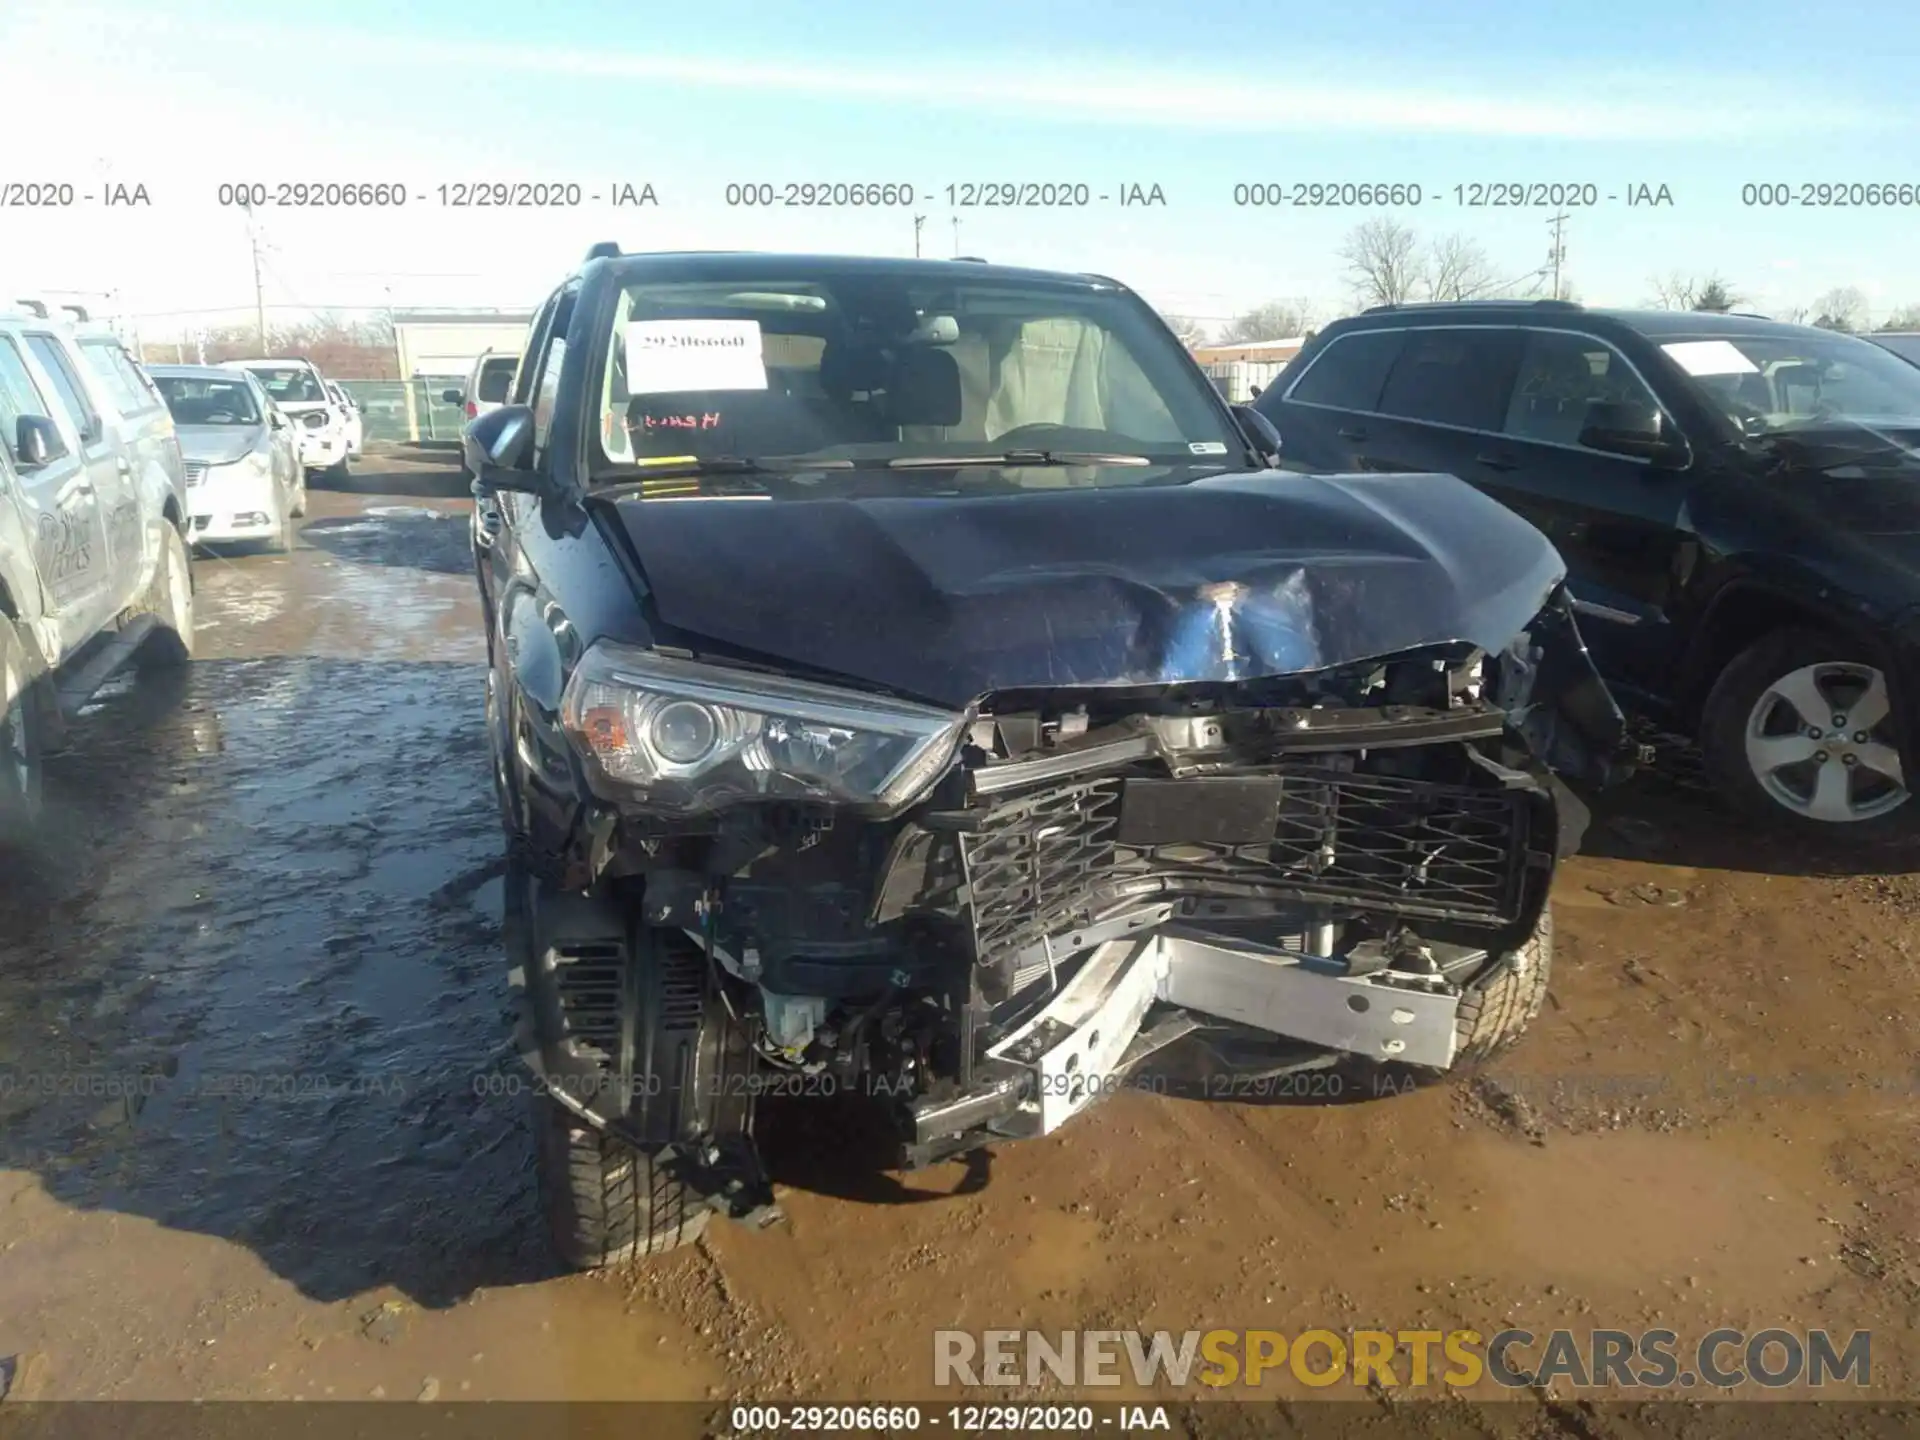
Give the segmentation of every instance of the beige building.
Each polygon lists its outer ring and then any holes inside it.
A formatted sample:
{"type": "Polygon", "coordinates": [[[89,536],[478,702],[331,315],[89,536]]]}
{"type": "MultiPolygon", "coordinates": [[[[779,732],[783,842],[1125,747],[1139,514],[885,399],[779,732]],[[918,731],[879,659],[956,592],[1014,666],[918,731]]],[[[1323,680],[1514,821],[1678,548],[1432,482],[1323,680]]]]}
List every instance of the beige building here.
{"type": "Polygon", "coordinates": [[[520,354],[533,316],[531,312],[480,310],[412,310],[393,313],[396,354],[403,379],[464,383],[480,355],[487,352],[520,354]]]}
{"type": "Polygon", "coordinates": [[[1272,382],[1305,345],[1306,337],[1291,338],[1243,344],[1198,346],[1191,349],[1198,363],[1229,403],[1246,403],[1272,382]]]}
{"type": "Polygon", "coordinates": [[[1213,363],[1242,362],[1260,364],[1284,364],[1294,358],[1306,344],[1305,336],[1251,343],[1227,345],[1206,345],[1194,347],[1192,352],[1203,367],[1213,363]]]}

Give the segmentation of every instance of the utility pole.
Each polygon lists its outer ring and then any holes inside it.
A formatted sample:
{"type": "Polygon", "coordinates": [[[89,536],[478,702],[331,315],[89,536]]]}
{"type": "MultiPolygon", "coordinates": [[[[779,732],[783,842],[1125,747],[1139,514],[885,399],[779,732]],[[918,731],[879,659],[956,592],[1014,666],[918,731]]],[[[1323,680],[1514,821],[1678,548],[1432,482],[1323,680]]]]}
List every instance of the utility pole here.
{"type": "Polygon", "coordinates": [[[1552,281],[1552,299],[1559,300],[1563,298],[1562,285],[1562,270],[1566,254],[1564,235],[1564,227],[1570,216],[1562,211],[1548,221],[1553,230],[1553,239],[1549,259],[1552,281]]]}
{"type": "Polygon", "coordinates": [[[914,236],[914,252],[915,258],[921,258],[922,253],[921,244],[921,236],[927,217],[923,215],[917,215],[913,217],[914,236]]]}
{"type": "Polygon", "coordinates": [[[960,229],[961,223],[960,218],[956,213],[951,220],[954,237],[954,256],[958,257],[960,253],[960,229]]]}
{"type": "Polygon", "coordinates": [[[245,208],[248,219],[247,224],[251,252],[256,305],[256,317],[258,336],[259,354],[264,357],[269,353],[264,307],[259,236],[254,218],[252,205],[248,204],[245,208]]]}

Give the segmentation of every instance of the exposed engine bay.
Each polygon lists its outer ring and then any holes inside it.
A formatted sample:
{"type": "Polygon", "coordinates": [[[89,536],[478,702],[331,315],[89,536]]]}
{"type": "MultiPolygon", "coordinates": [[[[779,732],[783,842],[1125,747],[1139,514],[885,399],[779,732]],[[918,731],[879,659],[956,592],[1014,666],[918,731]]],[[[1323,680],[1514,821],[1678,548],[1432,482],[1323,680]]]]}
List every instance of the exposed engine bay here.
{"type": "Polygon", "coordinates": [[[946,771],[902,814],[876,818],[803,803],[741,804],[701,817],[622,810],[598,816],[583,854],[602,919],[545,955],[569,1055],[545,1055],[618,1100],[583,1107],[644,1141],[681,1129],[659,1088],[686,1096],[748,1070],[877,1098],[898,1118],[904,1164],[927,1163],[997,1140],[1048,1133],[1094,1102],[1150,1057],[1183,1045],[1211,1069],[1270,1072],[1349,1056],[1445,1071],[1460,1048],[1462,998],[1523,949],[1541,925],[1556,859],[1576,845],[1583,811],[1546,762],[1599,775],[1612,761],[1618,714],[1603,692],[1583,694],[1584,653],[1561,593],[1501,655],[1461,644],[1303,675],[1158,688],[998,692],[977,707],[946,771]],[[685,1046],[643,1037],[634,1010],[685,1011],[685,1046]],[[651,965],[627,964],[633,946],[650,951],[651,965]]]}

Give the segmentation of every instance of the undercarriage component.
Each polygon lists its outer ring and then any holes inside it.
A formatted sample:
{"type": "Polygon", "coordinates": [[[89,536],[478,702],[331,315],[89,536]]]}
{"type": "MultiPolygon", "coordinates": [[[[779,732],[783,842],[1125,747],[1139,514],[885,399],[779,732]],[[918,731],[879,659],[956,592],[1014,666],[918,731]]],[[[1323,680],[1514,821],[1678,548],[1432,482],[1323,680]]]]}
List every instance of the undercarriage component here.
{"type": "MultiPolygon", "coordinates": [[[[1455,1059],[1460,991],[1443,983],[1425,984],[1394,971],[1352,974],[1339,960],[1236,941],[1230,945],[1202,931],[1173,926],[1142,938],[1110,940],[1099,946],[1040,1012],[988,1051],[992,1059],[1025,1072],[1018,1107],[991,1122],[996,1132],[1009,1137],[1049,1133],[1123,1082],[1127,1071],[1148,1052],[1131,1053],[1149,1010],[1157,1004],[1372,1060],[1446,1069],[1455,1059]]],[[[1443,961],[1455,966],[1485,963],[1486,952],[1447,945],[1443,961]]]]}

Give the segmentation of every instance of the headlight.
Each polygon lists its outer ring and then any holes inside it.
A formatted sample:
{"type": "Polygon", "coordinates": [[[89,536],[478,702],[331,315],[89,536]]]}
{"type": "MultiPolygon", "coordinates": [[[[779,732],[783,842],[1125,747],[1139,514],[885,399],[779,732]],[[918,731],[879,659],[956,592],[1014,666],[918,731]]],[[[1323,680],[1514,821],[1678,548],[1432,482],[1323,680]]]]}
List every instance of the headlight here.
{"type": "Polygon", "coordinates": [[[320,430],[326,428],[329,422],[329,417],[323,412],[308,412],[302,418],[302,423],[308,430],[320,430]]]}
{"type": "Polygon", "coordinates": [[[271,464],[269,456],[254,450],[236,460],[212,467],[215,477],[222,478],[233,476],[252,478],[263,478],[271,475],[271,464]]]}
{"type": "Polygon", "coordinates": [[[918,797],[948,766],[968,720],[963,715],[835,687],[689,662],[603,641],[591,648],[575,669],[562,700],[562,724],[590,769],[621,795],[662,811],[689,815],[747,800],[807,800],[890,812],[918,797]]]}

